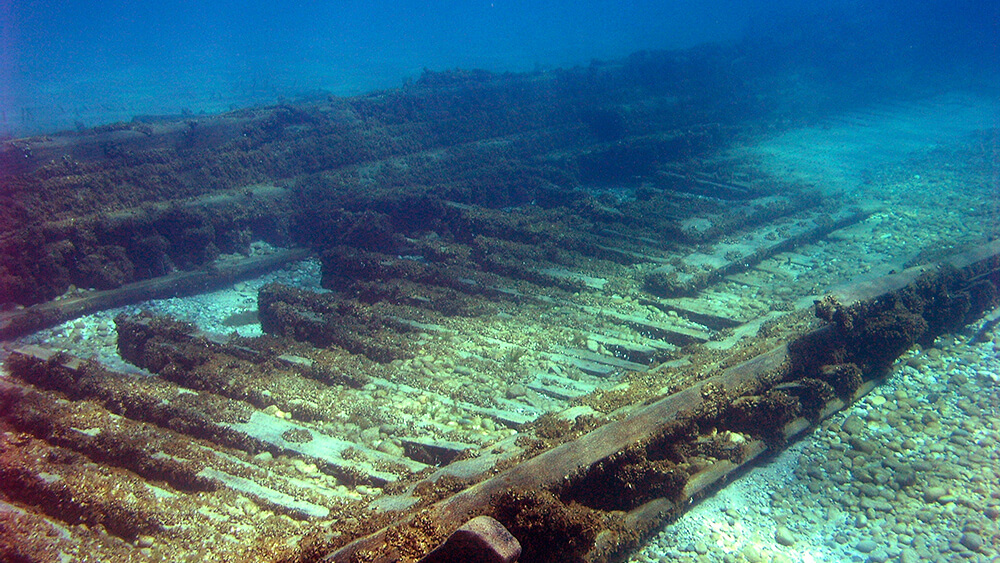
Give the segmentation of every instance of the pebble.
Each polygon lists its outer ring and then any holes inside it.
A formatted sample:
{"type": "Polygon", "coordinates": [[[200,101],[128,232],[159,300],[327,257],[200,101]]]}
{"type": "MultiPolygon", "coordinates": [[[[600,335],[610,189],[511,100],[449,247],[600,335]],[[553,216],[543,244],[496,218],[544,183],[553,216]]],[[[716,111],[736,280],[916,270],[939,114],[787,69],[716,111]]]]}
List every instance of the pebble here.
{"type": "Polygon", "coordinates": [[[263,410],[264,413],[273,416],[277,418],[290,418],[290,413],[286,413],[279,408],[275,405],[270,405],[263,410]]]}
{"type": "Polygon", "coordinates": [[[872,442],[860,439],[852,436],[849,440],[849,443],[853,449],[862,452],[866,454],[871,454],[875,452],[876,446],[872,442]]]}
{"type": "Polygon", "coordinates": [[[870,539],[866,539],[859,542],[854,546],[856,550],[862,553],[870,553],[875,550],[878,546],[876,542],[870,539]]]}
{"type": "Polygon", "coordinates": [[[932,503],[937,502],[943,497],[947,494],[947,490],[943,487],[937,486],[930,486],[924,490],[923,499],[924,497],[925,502],[932,503]]]}
{"type": "Polygon", "coordinates": [[[779,544],[785,546],[792,546],[795,542],[795,538],[793,534],[787,527],[783,526],[779,526],[776,530],[775,535],[775,541],[779,544]]]}
{"type": "Polygon", "coordinates": [[[373,443],[379,437],[380,433],[379,428],[374,426],[371,426],[361,431],[360,436],[361,440],[369,444],[373,443]]]}
{"type": "Polygon", "coordinates": [[[384,440],[378,445],[377,449],[382,452],[397,457],[402,457],[405,453],[403,448],[395,444],[390,440],[384,440]]]}
{"type": "Polygon", "coordinates": [[[312,475],[317,474],[319,470],[316,464],[310,463],[298,458],[292,460],[292,465],[301,473],[307,475],[312,475]]]}
{"type": "Polygon", "coordinates": [[[888,553],[885,549],[879,548],[869,554],[868,561],[872,563],[884,563],[890,558],[888,553]]]}
{"type": "Polygon", "coordinates": [[[900,488],[910,487],[916,483],[916,472],[906,467],[901,467],[897,469],[893,475],[893,479],[900,488]]]}
{"type": "Polygon", "coordinates": [[[845,432],[851,435],[856,435],[862,433],[866,426],[864,421],[856,415],[852,414],[844,421],[841,427],[845,432]]]}
{"type": "Polygon", "coordinates": [[[524,385],[518,384],[509,386],[505,394],[508,399],[513,399],[527,395],[527,389],[524,385]]]}
{"type": "Polygon", "coordinates": [[[760,551],[754,544],[750,543],[745,546],[740,552],[745,559],[750,563],[758,563],[762,562],[765,558],[761,555],[760,551]]]}
{"type": "Polygon", "coordinates": [[[894,508],[892,504],[884,500],[867,498],[862,498],[859,504],[863,509],[870,509],[887,512],[892,512],[894,508]]]}
{"type": "Polygon", "coordinates": [[[960,544],[971,551],[977,552],[981,550],[985,542],[983,538],[980,534],[973,532],[966,532],[961,537],[960,544]]]}

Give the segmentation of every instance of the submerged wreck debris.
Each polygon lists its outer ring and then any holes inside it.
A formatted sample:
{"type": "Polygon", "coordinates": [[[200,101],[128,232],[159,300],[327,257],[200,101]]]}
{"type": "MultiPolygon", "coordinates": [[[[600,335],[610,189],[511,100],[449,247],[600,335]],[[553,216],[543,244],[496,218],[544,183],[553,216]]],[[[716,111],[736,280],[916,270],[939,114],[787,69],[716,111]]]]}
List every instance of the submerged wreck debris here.
{"type": "MultiPolygon", "coordinates": [[[[344,99],[329,99],[233,112],[226,115],[127,123],[86,131],[7,142],[3,147],[4,217],[3,262],[0,290],[6,302],[28,306],[64,295],[70,286],[103,290],[208,264],[221,255],[246,252],[251,241],[263,240],[282,247],[294,242],[320,251],[341,244],[392,254],[405,238],[432,231],[444,239],[469,244],[481,236],[530,245],[581,234],[592,221],[589,252],[596,251],[598,228],[613,231],[624,222],[638,236],[661,232],[680,243],[703,242],[705,233],[686,230],[673,219],[688,216],[692,208],[725,210],[725,202],[752,202],[772,192],[764,183],[733,180],[733,171],[691,168],[691,159],[724,146],[724,130],[736,127],[760,111],[741,112],[736,102],[746,97],[719,95],[742,90],[747,78],[736,74],[692,81],[651,82],[638,78],[686,57],[665,53],[590,67],[542,74],[430,73],[406,88],[344,99]],[[623,183],[633,187],[643,184],[644,197],[626,207],[596,200],[581,187],[623,183]],[[611,139],[600,115],[613,115],[629,125],[611,139]],[[521,217],[490,216],[489,211],[529,205],[521,217]],[[569,206],[579,209],[570,223],[560,210],[569,206]],[[678,95],[690,102],[676,105],[678,95]]],[[[775,194],[768,207],[794,213],[796,194],[775,194]]]]}
{"type": "MultiPolygon", "coordinates": [[[[888,279],[878,295],[878,285],[839,290],[818,303],[815,313],[829,322],[747,361],[713,369],[711,375],[645,406],[638,404],[615,417],[590,409],[522,424],[513,442],[494,434],[483,449],[453,441],[455,428],[432,445],[442,452],[451,447],[458,455],[421,459],[414,448],[384,448],[339,437],[347,428],[336,421],[345,413],[388,421],[396,405],[373,402],[362,412],[352,391],[371,386],[390,389],[404,371],[398,358],[383,364],[360,353],[351,356],[359,367],[352,373],[343,361],[328,364],[322,354],[337,343],[326,339],[316,348],[302,348],[286,325],[313,322],[309,316],[274,326],[278,336],[227,340],[200,334],[188,324],[147,316],[117,318],[119,345],[123,358],[161,377],[115,373],[98,364],[32,346],[14,350],[6,364],[14,379],[0,388],[7,434],[1,466],[7,502],[50,508],[34,517],[103,528],[111,535],[134,543],[142,536],[169,543],[188,536],[175,531],[179,514],[219,509],[234,494],[267,513],[320,523],[285,561],[417,560],[474,516],[490,516],[519,542],[523,561],[563,561],[568,554],[591,561],[617,560],[651,531],[759,455],[769,452],[871,388],[890,360],[885,350],[901,353],[900,338],[915,341],[951,330],[997,304],[995,289],[1000,280],[1000,247],[994,244],[935,269],[917,268],[888,279]],[[105,488],[150,491],[172,502],[108,497],[105,488]],[[109,465],[116,470],[99,481],[84,477],[109,465]],[[313,358],[290,355],[288,351],[312,350],[313,358]],[[385,528],[368,536],[376,522],[385,528]]],[[[468,396],[468,411],[492,412],[468,396]]],[[[395,389],[405,391],[413,382],[398,382],[395,389]]],[[[418,430],[395,429],[397,437],[418,430]]],[[[400,440],[417,445],[419,435],[400,440]]],[[[334,318],[351,313],[330,309],[334,318]]],[[[277,289],[262,289],[262,300],[277,289]]]]}
{"type": "Polygon", "coordinates": [[[869,390],[896,358],[913,345],[964,326],[996,306],[1000,249],[995,241],[946,259],[888,274],[899,258],[886,251],[876,272],[855,279],[856,265],[824,269],[803,248],[844,238],[879,213],[770,176],[724,149],[771,117],[768,108],[745,107],[747,79],[731,70],[683,81],[719,53],[649,54],[587,68],[532,74],[430,73],[406,88],[346,99],[325,99],[211,116],[132,123],[8,143],[4,148],[3,198],[0,214],[0,338],[11,339],[96,311],[218,288],[303,259],[320,271],[310,285],[288,277],[255,287],[256,309],[225,312],[225,329],[260,327],[254,336],[211,334],[182,319],[126,307],[104,325],[126,365],[103,362],[78,326],[59,339],[12,344],[0,393],[0,559],[50,560],[87,554],[102,560],[423,561],[457,560],[469,549],[489,550],[500,561],[616,561],[697,498],[869,390]],[[671,81],[649,80],[650,70],[670,69],[671,81]]]}
{"type": "MultiPolygon", "coordinates": [[[[685,389],[525,461],[436,504],[418,516],[436,523],[430,538],[439,538],[440,528],[453,529],[468,515],[487,514],[505,525],[522,544],[529,561],[572,560],[579,556],[588,561],[618,560],[644,535],[681,512],[688,503],[759,455],[777,447],[869,390],[885,368],[885,349],[898,351],[899,329],[867,331],[863,339],[829,323],[757,357],[724,370],[685,389]],[[824,379],[843,370],[828,370],[827,358],[815,351],[818,342],[835,356],[852,359],[851,378],[840,375],[831,383],[824,379]],[[856,378],[858,384],[847,394],[832,383],[856,378]]],[[[986,258],[977,251],[950,261],[963,267],[960,272],[946,266],[929,273],[917,267],[888,282],[885,294],[872,294],[870,285],[862,291],[841,291],[838,295],[859,311],[855,321],[882,326],[883,302],[906,298],[920,323],[900,321],[900,327],[920,326],[920,333],[909,333],[913,339],[936,336],[955,327],[956,317],[941,313],[960,309],[965,322],[998,305],[994,291],[1000,282],[1000,246],[992,244],[986,258]],[[870,293],[864,302],[853,298],[870,293]]],[[[358,540],[323,559],[328,561],[391,560],[398,547],[396,528],[412,526],[408,518],[390,528],[358,540]]],[[[819,317],[829,315],[824,302],[815,308],[819,317]]]]}

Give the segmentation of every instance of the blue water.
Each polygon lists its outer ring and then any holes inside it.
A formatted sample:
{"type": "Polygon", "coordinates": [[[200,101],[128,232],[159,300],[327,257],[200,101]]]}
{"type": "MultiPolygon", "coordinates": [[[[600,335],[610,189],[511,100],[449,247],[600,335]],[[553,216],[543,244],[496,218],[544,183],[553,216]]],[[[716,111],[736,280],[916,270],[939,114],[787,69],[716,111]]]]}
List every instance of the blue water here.
{"type": "Polygon", "coordinates": [[[785,0],[598,0],[538,2],[504,0],[280,2],[254,0],[242,2],[145,1],[1,0],[0,11],[0,136],[22,135],[97,125],[142,114],[215,112],[322,92],[345,96],[399,85],[428,69],[481,68],[496,71],[520,71],[586,64],[593,59],[614,59],[642,49],[682,49],[705,43],[773,44],[787,64],[800,64],[814,74],[898,74],[912,78],[915,69],[952,71],[954,80],[974,81],[997,70],[1000,2],[989,0],[882,1],[830,0],[804,2],[785,0]]]}

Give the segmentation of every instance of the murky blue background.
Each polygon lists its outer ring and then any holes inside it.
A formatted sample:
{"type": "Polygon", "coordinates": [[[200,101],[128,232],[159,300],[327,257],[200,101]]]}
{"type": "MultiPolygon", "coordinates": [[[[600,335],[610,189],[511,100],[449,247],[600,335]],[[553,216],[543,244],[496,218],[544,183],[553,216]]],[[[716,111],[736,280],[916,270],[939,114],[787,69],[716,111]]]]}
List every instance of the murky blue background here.
{"type": "Polygon", "coordinates": [[[97,125],[142,114],[215,112],[319,92],[347,95],[396,86],[419,75],[423,69],[475,68],[518,71],[586,64],[592,59],[617,58],[642,49],[679,49],[710,42],[793,42],[803,62],[830,73],[891,72],[915,63],[964,69],[967,75],[993,71],[997,67],[1000,2],[960,0],[915,1],[637,0],[599,0],[547,2],[520,0],[375,1],[213,2],[183,0],[37,1],[0,0],[0,136],[11,136],[97,125]]]}

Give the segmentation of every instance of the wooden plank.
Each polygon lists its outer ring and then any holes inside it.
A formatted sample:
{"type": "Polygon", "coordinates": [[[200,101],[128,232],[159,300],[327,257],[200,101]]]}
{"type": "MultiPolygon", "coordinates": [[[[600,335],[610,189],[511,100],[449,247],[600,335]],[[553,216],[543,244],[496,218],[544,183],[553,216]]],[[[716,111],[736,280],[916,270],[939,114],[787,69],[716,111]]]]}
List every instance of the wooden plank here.
{"type": "Polygon", "coordinates": [[[373,462],[381,462],[403,467],[412,472],[416,472],[428,467],[424,464],[404,457],[393,456],[356,443],[338,439],[321,433],[290,420],[269,415],[260,411],[254,411],[248,421],[227,423],[221,425],[288,452],[294,453],[324,465],[328,465],[333,472],[349,475],[360,475],[377,484],[396,481],[400,477],[394,473],[377,469],[373,462]],[[357,459],[352,454],[350,460],[344,458],[346,452],[359,453],[373,461],[357,459]],[[296,439],[288,439],[293,435],[296,439]]]}
{"type": "Polygon", "coordinates": [[[674,190],[710,197],[727,200],[741,200],[752,199],[760,195],[759,191],[747,185],[735,182],[725,182],[695,174],[684,174],[668,171],[660,171],[657,175],[659,180],[674,190]]]}
{"type": "Polygon", "coordinates": [[[0,339],[9,340],[85,315],[99,311],[150,300],[202,293],[215,288],[227,286],[241,279],[256,276],[289,263],[307,258],[312,252],[306,249],[287,249],[272,254],[249,258],[236,263],[219,264],[195,271],[179,272],[165,276],[124,285],[116,289],[90,292],[17,310],[0,312],[0,339]]]}
{"type": "MultiPolygon", "coordinates": [[[[203,391],[196,393],[198,403],[206,411],[195,413],[176,397],[194,393],[157,377],[137,378],[105,369],[102,376],[85,375],[81,370],[83,362],[71,355],[58,353],[35,346],[15,349],[11,354],[33,363],[44,372],[52,359],[59,358],[58,365],[78,377],[87,377],[87,384],[76,389],[63,389],[88,398],[104,402],[113,401],[129,411],[129,416],[168,427],[173,418],[183,421],[187,432],[231,447],[235,444],[242,444],[254,453],[261,451],[283,452],[301,456],[348,481],[357,480],[380,484],[398,480],[400,473],[417,472],[427,468],[425,464],[403,457],[397,457],[354,443],[328,436],[299,423],[259,411],[240,401],[225,398],[203,391]],[[244,420],[228,420],[218,413],[248,412],[250,416],[244,420]],[[344,454],[349,451],[360,453],[364,459],[345,459],[344,454]],[[398,469],[396,473],[377,468],[376,464],[398,469]],[[159,412],[144,407],[156,403],[159,412]],[[117,384],[126,381],[128,386],[117,384]]],[[[40,379],[31,383],[45,386],[46,381],[40,379]]]]}
{"type": "Polygon", "coordinates": [[[584,361],[590,363],[609,366],[618,369],[632,371],[644,371],[648,366],[603,354],[584,349],[563,347],[555,347],[557,354],[553,355],[559,357],[566,356],[584,361]]]}
{"type": "Polygon", "coordinates": [[[674,310],[679,314],[709,328],[717,330],[738,326],[746,321],[732,316],[736,311],[731,307],[721,304],[717,299],[698,297],[674,297],[655,301],[654,305],[669,310],[674,310]]]}
{"type": "Polygon", "coordinates": [[[605,334],[589,333],[588,338],[603,346],[609,351],[615,352],[616,357],[642,365],[647,365],[656,360],[661,360],[677,351],[679,347],[666,342],[645,338],[638,341],[632,338],[609,336],[605,334]]]}
{"type": "Polygon", "coordinates": [[[210,467],[207,467],[200,472],[199,476],[218,480],[228,487],[259,499],[265,503],[278,508],[281,512],[302,518],[326,518],[331,513],[328,508],[304,501],[246,478],[229,474],[210,467]]]}
{"type": "Polygon", "coordinates": [[[591,393],[597,389],[598,386],[551,374],[536,374],[528,383],[527,387],[540,393],[562,400],[571,400],[591,393]]]}
{"type": "Polygon", "coordinates": [[[198,127],[201,138],[212,138],[212,145],[216,146],[239,136],[242,128],[252,121],[253,115],[248,112],[219,115],[178,116],[154,121],[123,123],[113,126],[99,127],[82,132],[67,132],[17,139],[4,142],[0,148],[0,177],[18,174],[26,174],[39,168],[62,160],[83,162],[107,159],[107,146],[115,146],[128,151],[146,151],[169,148],[182,144],[194,127],[198,127]]]}
{"type": "Polygon", "coordinates": [[[370,382],[375,385],[388,389],[410,393],[416,396],[425,395],[431,398],[436,402],[456,408],[465,412],[474,413],[491,418],[509,427],[514,428],[535,420],[543,414],[543,410],[528,404],[499,397],[495,399],[496,406],[482,406],[459,400],[431,391],[379,378],[372,378],[370,382]]]}
{"type": "Polygon", "coordinates": [[[553,267],[534,270],[540,274],[565,282],[574,283],[581,283],[586,286],[593,289],[602,290],[607,283],[607,279],[590,276],[582,272],[553,267]]]}
{"type": "Polygon", "coordinates": [[[571,303],[575,307],[592,315],[607,317],[619,322],[625,323],[642,332],[672,344],[684,345],[696,342],[703,342],[711,339],[711,334],[689,321],[678,319],[676,323],[652,319],[632,314],[618,312],[614,309],[571,303]]]}
{"type": "Polygon", "coordinates": [[[777,226],[769,224],[733,237],[684,256],[680,265],[666,264],[653,269],[647,276],[647,286],[653,291],[666,297],[674,297],[692,293],[720,278],[733,272],[744,270],[757,264],[776,253],[818,238],[831,231],[864,219],[870,215],[871,211],[842,208],[831,212],[807,211],[799,214],[793,222],[777,226]]]}

